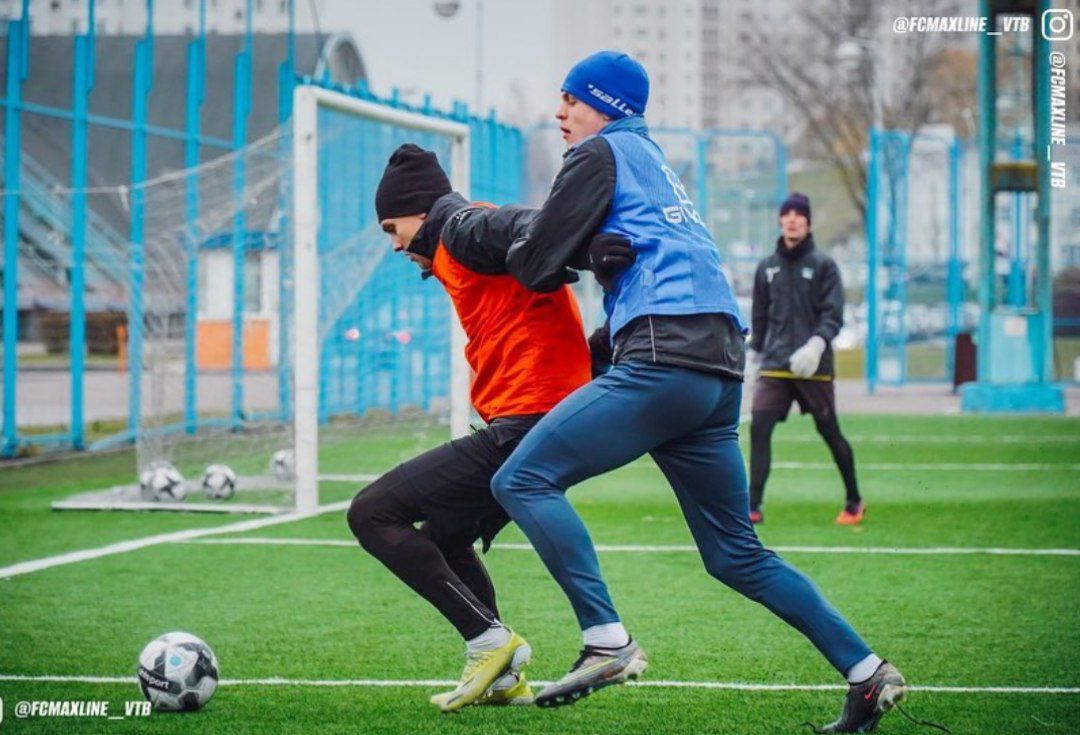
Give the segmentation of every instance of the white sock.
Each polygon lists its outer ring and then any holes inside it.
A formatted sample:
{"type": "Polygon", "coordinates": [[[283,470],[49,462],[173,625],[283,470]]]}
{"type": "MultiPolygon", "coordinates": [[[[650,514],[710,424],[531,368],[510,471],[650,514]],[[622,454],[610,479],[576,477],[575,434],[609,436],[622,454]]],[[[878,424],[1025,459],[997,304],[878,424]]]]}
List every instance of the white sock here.
{"type": "Polygon", "coordinates": [[[467,652],[472,652],[487,651],[499,648],[507,644],[510,639],[510,631],[504,626],[498,624],[489,628],[482,634],[472,639],[466,641],[467,652]]]}
{"type": "Polygon", "coordinates": [[[591,626],[583,631],[583,638],[585,646],[607,649],[616,649],[628,645],[630,641],[630,636],[621,622],[591,626]]]}
{"type": "Polygon", "coordinates": [[[853,684],[865,681],[871,677],[882,663],[882,659],[875,654],[871,653],[849,670],[846,676],[848,682],[853,684]]]}

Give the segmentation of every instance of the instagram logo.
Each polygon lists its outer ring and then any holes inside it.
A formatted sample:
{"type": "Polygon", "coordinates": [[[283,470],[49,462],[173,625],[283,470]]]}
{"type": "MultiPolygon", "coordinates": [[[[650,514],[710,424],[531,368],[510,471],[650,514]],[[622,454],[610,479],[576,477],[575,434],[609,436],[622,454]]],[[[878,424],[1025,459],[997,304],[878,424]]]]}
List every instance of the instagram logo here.
{"type": "Polygon", "coordinates": [[[1074,26],[1074,19],[1071,11],[1064,9],[1054,9],[1045,11],[1042,15],[1042,36],[1049,41],[1067,41],[1073,36],[1074,26]]]}

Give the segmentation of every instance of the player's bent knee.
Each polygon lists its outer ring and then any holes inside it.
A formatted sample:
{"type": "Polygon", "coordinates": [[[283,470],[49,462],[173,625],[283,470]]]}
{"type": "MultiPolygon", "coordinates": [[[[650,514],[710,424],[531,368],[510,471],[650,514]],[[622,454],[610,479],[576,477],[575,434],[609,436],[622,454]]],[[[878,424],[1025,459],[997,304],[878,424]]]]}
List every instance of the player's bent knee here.
{"type": "Polygon", "coordinates": [[[514,477],[515,469],[508,462],[503,464],[500,468],[494,475],[491,482],[491,489],[496,501],[505,508],[508,504],[513,504],[515,499],[515,493],[516,481],[514,477]]]}
{"type": "Polygon", "coordinates": [[[712,558],[705,561],[706,571],[713,577],[722,583],[730,587],[737,589],[739,583],[742,578],[735,566],[728,560],[724,558],[712,558]]]}
{"type": "Polygon", "coordinates": [[[747,556],[735,557],[724,554],[715,555],[704,559],[706,569],[709,574],[725,585],[743,594],[748,594],[752,588],[756,588],[760,582],[763,574],[767,574],[771,564],[770,560],[775,556],[762,546],[759,550],[747,556]]]}
{"type": "Polygon", "coordinates": [[[363,545],[373,537],[377,532],[378,525],[376,520],[380,505],[377,501],[377,496],[381,494],[376,492],[382,479],[380,478],[356,495],[350,504],[347,514],[347,521],[351,531],[358,540],[363,545]]]}
{"type": "Polygon", "coordinates": [[[354,536],[360,541],[370,527],[370,512],[368,507],[369,503],[366,502],[362,493],[354,497],[346,514],[347,522],[350,529],[354,536]]]}

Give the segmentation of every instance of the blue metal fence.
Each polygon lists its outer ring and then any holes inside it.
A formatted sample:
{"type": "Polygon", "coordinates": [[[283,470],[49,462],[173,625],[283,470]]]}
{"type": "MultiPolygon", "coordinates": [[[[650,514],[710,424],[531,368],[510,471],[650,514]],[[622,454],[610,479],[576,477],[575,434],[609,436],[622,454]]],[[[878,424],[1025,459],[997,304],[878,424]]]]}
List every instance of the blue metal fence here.
{"type": "MultiPolygon", "coordinates": [[[[144,34],[134,42],[130,118],[91,113],[99,45],[95,36],[95,0],[86,0],[89,16],[85,32],[73,36],[72,98],[69,107],[25,99],[25,83],[30,66],[29,0],[23,0],[21,19],[8,22],[3,146],[4,206],[3,420],[2,454],[9,456],[27,444],[59,444],[80,449],[86,445],[84,402],[87,277],[124,277],[128,294],[128,428],[105,444],[134,440],[144,406],[142,366],[147,210],[142,182],[156,173],[149,154],[158,140],[182,143],[185,175],[184,228],[183,410],[178,428],[193,434],[200,424],[196,355],[198,252],[204,239],[216,233],[199,232],[199,221],[205,202],[201,200],[197,165],[224,153],[242,151],[249,143],[254,53],[251,24],[252,0],[246,0],[247,23],[233,63],[231,138],[206,134],[207,50],[204,0],[198,4],[198,30],[187,43],[183,124],[173,127],[154,119],[154,104],[180,92],[155,86],[154,3],[146,0],[147,22],[144,34]],[[70,419],[65,430],[54,436],[22,434],[17,426],[19,244],[32,224],[24,214],[30,205],[53,208],[52,232],[61,234],[60,247],[70,249],[70,419]],[[86,195],[92,171],[92,140],[96,131],[116,131],[129,136],[130,153],[128,233],[116,238],[86,195]],[[25,115],[70,124],[70,195],[53,199],[37,177],[25,175],[35,165],[20,140],[25,115]]],[[[409,270],[410,282],[401,280],[406,263],[384,263],[397,286],[376,305],[362,294],[341,314],[341,323],[328,331],[323,419],[341,411],[356,412],[381,404],[345,375],[364,361],[391,375],[386,391],[388,409],[409,403],[424,404],[440,380],[441,358],[414,357],[407,344],[420,337],[443,353],[437,334],[449,335],[444,297],[431,287],[418,296],[415,273],[409,270]],[[390,319],[402,305],[429,318],[423,325],[389,329],[395,343],[360,357],[346,322],[362,330],[373,321],[390,319]],[[388,370],[404,359],[425,362],[420,370],[388,370]]],[[[277,119],[281,124],[290,119],[293,87],[298,83],[316,83],[378,103],[469,123],[472,134],[472,198],[500,204],[521,199],[522,137],[519,131],[488,116],[476,117],[460,102],[449,113],[433,109],[429,96],[421,107],[403,104],[396,90],[386,99],[372,93],[365,81],[345,85],[298,75],[292,1],[285,54],[277,65],[277,119]]],[[[243,201],[247,173],[244,154],[233,158],[233,190],[236,206],[230,228],[233,275],[229,423],[236,429],[253,416],[244,406],[244,267],[250,240],[243,201]]],[[[288,419],[290,401],[287,322],[278,331],[277,416],[288,419]]],[[[281,249],[280,304],[287,303],[289,237],[276,240],[281,249]]],[[[386,164],[369,154],[348,162],[366,177],[386,164]]],[[[279,232],[288,232],[287,206],[283,206],[279,232]]],[[[354,193],[371,198],[370,180],[354,193]]],[[[280,193],[283,205],[288,200],[288,182],[280,193]]],[[[283,136],[281,154],[287,153],[289,141],[283,136]]]]}
{"type": "Polygon", "coordinates": [[[871,393],[879,385],[901,385],[908,382],[951,380],[955,363],[954,347],[957,334],[974,326],[967,269],[969,259],[963,248],[966,187],[965,165],[966,143],[958,138],[924,133],[914,137],[898,130],[871,130],[867,189],[866,378],[871,393]],[[920,197],[914,209],[910,206],[912,196],[920,197]]]}

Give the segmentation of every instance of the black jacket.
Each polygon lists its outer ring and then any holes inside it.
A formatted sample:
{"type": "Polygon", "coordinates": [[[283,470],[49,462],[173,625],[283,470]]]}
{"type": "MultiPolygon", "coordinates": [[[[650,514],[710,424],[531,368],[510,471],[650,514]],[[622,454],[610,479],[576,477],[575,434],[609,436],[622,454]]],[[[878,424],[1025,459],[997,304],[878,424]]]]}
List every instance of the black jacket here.
{"type": "MultiPolygon", "coordinates": [[[[566,282],[567,268],[586,269],[588,245],[608,216],[616,185],[616,164],[610,145],[601,135],[585,141],[568,152],[547,199],[532,221],[526,234],[514,242],[507,256],[507,269],[528,288],[541,292],[554,290],[566,282]]],[[[641,316],[626,325],[614,336],[614,348],[601,353],[607,343],[606,324],[602,334],[590,337],[590,347],[594,353],[594,370],[609,361],[635,360],[654,362],[713,372],[729,379],[742,380],[745,359],[743,337],[729,317],[723,314],[696,314],[685,316],[641,316]]]]}
{"type": "MultiPolygon", "coordinates": [[[[512,241],[524,235],[537,212],[536,209],[512,205],[496,208],[475,206],[458,193],[454,192],[438,198],[407,250],[432,259],[440,240],[453,258],[472,271],[487,275],[507,274],[506,256],[512,241]]],[[[426,271],[423,277],[428,277],[432,274],[426,271]]]]}
{"type": "Polygon", "coordinates": [[[808,235],[804,241],[789,251],[782,238],[778,240],[776,252],[759,263],[755,276],[752,312],[752,328],[749,347],[762,355],[761,370],[789,372],[791,354],[815,335],[822,337],[827,345],[816,375],[831,378],[834,374],[834,361],[831,343],[841,328],[843,321],[844,294],[839,269],[831,257],[815,249],[812,235],[808,235]]]}

